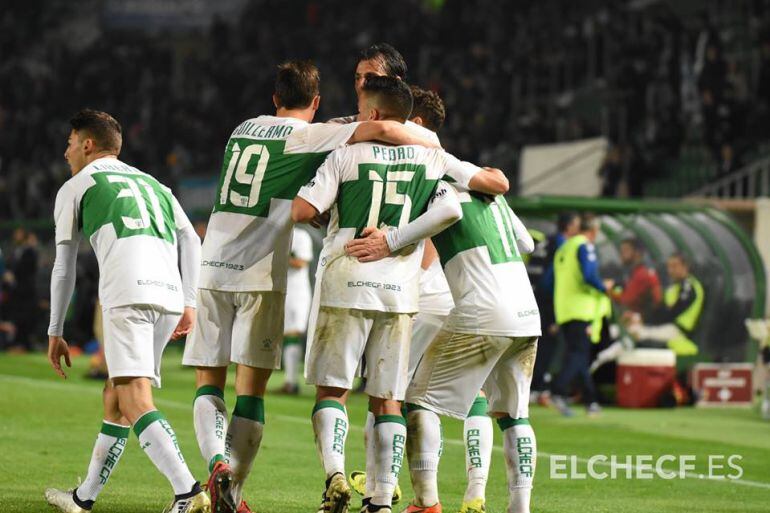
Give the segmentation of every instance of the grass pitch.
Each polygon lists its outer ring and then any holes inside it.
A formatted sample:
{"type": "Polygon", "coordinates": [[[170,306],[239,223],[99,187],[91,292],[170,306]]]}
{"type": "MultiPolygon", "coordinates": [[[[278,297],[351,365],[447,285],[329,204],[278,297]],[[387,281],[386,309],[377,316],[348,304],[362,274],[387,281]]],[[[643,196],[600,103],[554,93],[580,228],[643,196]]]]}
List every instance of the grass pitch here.
{"type": "MultiPolygon", "coordinates": [[[[564,419],[551,410],[535,407],[530,417],[538,438],[539,454],[532,509],[534,513],[591,512],[621,513],[676,512],[770,512],[770,423],[761,421],[753,410],[606,410],[600,418],[588,419],[579,410],[576,418],[564,419]],[[585,472],[587,459],[595,455],[619,456],[651,455],[653,459],[666,455],[694,455],[696,468],[682,478],[628,479],[622,470],[617,479],[553,479],[551,455],[576,456],[578,474],[585,472]],[[708,455],[740,455],[743,474],[739,480],[708,479],[708,455]]],[[[0,513],[40,513],[48,510],[42,492],[48,486],[71,488],[84,475],[101,419],[100,384],[82,379],[88,358],[75,358],[67,382],[56,377],[42,354],[17,356],[0,355],[0,513]]],[[[316,455],[310,419],[313,402],[312,389],[306,388],[300,398],[269,395],[266,399],[266,427],[262,446],[244,495],[254,510],[262,513],[315,513],[323,486],[323,474],[316,455]]],[[[172,496],[170,486],[144,455],[132,433],[126,453],[94,507],[94,513],[125,513],[160,512],[172,496]]],[[[191,405],[194,395],[194,373],[180,366],[181,352],[171,347],[164,358],[163,387],[156,395],[156,404],[172,423],[192,472],[203,482],[207,471],[194,440],[191,405]]],[[[444,420],[445,447],[440,470],[440,493],[445,512],[458,511],[465,486],[461,422],[444,420]]],[[[365,416],[365,398],[355,395],[348,407],[352,427],[347,442],[347,471],[364,468],[363,427],[365,416]]],[[[487,495],[488,512],[504,512],[508,501],[500,433],[495,428],[495,447],[487,495]]],[[[405,464],[400,481],[406,498],[394,510],[400,511],[412,494],[405,464]]],[[[234,404],[234,390],[225,391],[230,409],[234,404]]],[[[736,474],[730,467],[716,470],[715,474],[736,474]]],[[[282,382],[278,373],[269,387],[274,388],[282,382]]],[[[664,469],[678,469],[678,464],[666,463],[664,469]]],[[[598,465],[597,472],[610,470],[606,465],[598,465]]],[[[355,498],[350,511],[357,511],[358,502],[355,498]]]]}

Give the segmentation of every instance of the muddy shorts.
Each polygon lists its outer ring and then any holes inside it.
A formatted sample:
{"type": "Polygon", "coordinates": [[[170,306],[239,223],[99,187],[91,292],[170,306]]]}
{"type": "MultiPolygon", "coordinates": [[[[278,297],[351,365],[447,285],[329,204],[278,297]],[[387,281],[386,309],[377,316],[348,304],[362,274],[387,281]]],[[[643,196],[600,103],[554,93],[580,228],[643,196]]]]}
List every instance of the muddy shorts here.
{"type": "Polygon", "coordinates": [[[505,412],[513,418],[527,418],[530,387],[537,346],[537,337],[512,337],[454,333],[442,330],[428,348],[419,363],[406,395],[406,402],[419,405],[437,413],[457,418],[465,418],[482,386],[487,395],[490,412],[505,412]]]}
{"type": "Polygon", "coordinates": [[[351,389],[360,362],[363,376],[366,380],[365,392],[368,396],[388,399],[403,400],[406,389],[413,314],[394,313],[320,306],[313,341],[306,359],[306,369],[307,383],[315,385],[351,389]]]}

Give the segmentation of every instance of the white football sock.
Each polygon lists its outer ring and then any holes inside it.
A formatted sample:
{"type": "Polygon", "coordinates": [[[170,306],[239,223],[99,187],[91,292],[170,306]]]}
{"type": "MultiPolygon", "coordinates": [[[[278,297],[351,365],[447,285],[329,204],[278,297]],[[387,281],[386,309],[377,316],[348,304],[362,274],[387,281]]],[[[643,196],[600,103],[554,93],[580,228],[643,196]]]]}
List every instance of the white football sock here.
{"type": "Polygon", "coordinates": [[[349,426],[347,414],[344,406],[339,402],[332,400],[325,400],[317,403],[313,409],[312,420],[318,453],[325,471],[327,479],[336,473],[341,473],[345,476],[345,444],[349,426]]]}
{"type": "Polygon", "coordinates": [[[376,474],[376,461],[375,438],[374,429],[375,421],[375,417],[373,413],[368,411],[364,432],[366,455],[366,477],[364,498],[371,498],[375,492],[376,474]]]}
{"type": "Polygon", "coordinates": [[[90,508],[117,465],[125,449],[131,426],[122,426],[104,420],[93,449],[86,479],[77,487],[76,494],[78,500],[90,508]]]}
{"type": "Polygon", "coordinates": [[[439,502],[437,477],[438,467],[442,449],[442,436],[440,419],[436,413],[423,409],[416,409],[408,412],[407,419],[408,437],[407,435],[409,468],[415,496],[415,503],[419,506],[430,507],[439,502]]]}
{"type": "Polygon", "coordinates": [[[508,513],[530,513],[530,500],[536,464],[537,452],[535,434],[527,419],[512,419],[508,417],[497,420],[503,432],[505,458],[508,474],[508,482],[510,497],[508,513]]]}
{"type": "Polygon", "coordinates": [[[291,343],[284,346],[283,351],[283,362],[285,373],[285,382],[290,385],[297,385],[302,349],[302,345],[299,343],[291,343]]]}
{"type": "Polygon", "coordinates": [[[195,433],[201,453],[208,466],[209,472],[213,470],[214,465],[219,461],[224,461],[225,443],[225,438],[228,431],[228,425],[227,412],[222,391],[216,387],[210,386],[201,386],[197,392],[193,407],[195,433]]]}
{"type": "Polygon", "coordinates": [[[254,460],[259,450],[264,430],[264,403],[262,397],[250,396],[237,396],[236,405],[228,429],[225,447],[225,457],[232,469],[234,479],[233,490],[233,495],[236,505],[241,502],[244,484],[251,471],[254,460]]]}
{"type": "Polygon", "coordinates": [[[485,499],[485,489],[489,473],[493,442],[493,424],[491,418],[485,414],[469,416],[464,422],[464,435],[466,463],[468,482],[464,498],[465,503],[474,499],[485,499]]]}
{"type": "Polygon", "coordinates": [[[162,414],[156,410],[152,410],[143,414],[135,423],[133,427],[142,448],[161,473],[168,479],[176,495],[188,494],[196,483],[185,462],[175,434],[171,426],[162,414]]]}
{"type": "Polygon", "coordinates": [[[394,490],[398,483],[398,479],[404,456],[407,432],[405,419],[400,415],[380,415],[375,420],[374,433],[375,459],[376,465],[375,474],[375,490],[371,499],[371,504],[390,507],[394,490]]]}

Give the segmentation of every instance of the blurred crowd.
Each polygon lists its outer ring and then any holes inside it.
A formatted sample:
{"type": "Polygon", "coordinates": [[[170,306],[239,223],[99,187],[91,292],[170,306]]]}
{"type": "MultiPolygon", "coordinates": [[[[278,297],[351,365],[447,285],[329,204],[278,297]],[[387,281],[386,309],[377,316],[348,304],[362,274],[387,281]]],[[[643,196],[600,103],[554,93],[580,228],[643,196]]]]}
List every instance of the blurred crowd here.
{"type": "Polygon", "coordinates": [[[351,80],[357,50],[377,41],[389,41],[403,53],[410,66],[409,80],[440,92],[449,112],[441,138],[447,148],[461,157],[491,162],[515,175],[518,152],[523,145],[605,135],[616,145],[602,171],[605,195],[642,194],[644,178],[653,175],[665,159],[676,159],[685,143],[703,144],[723,173],[736,168],[768,129],[770,97],[770,11],[767,0],[701,1],[697,11],[676,11],[678,3],[647,1],[625,2],[553,0],[530,2],[396,0],[391,2],[299,1],[256,0],[247,3],[240,16],[226,21],[215,17],[208,28],[197,33],[116,29],[100,12],[104,1],[76,3],[47,0],[8,0],[0,14],[0,84],[0,219],[48,218],[54,193],[68,173],[61,157],[69,115],[85,105],[112,112],[125,126],[124,157],[170,184],[186,176],[210,176],[218,171],[222,145],[233,126],[249,116],[272,110],[269,93],[276,63],[287,58],[313,58],[323,71],[321,120],[356,110],[351,80]]]}
{"type": "MultiPolygon", "coordinates": [[[[303,57],[315,59],[322,72],[322,101],[318,120],[354,113],[353,68],[358,50],[378,41],[389,41],[403,53],[410,67],[408,80],[436,91],[445,99],[448,116],[440,138],[447,149],[461,157],[502,167],[515,179],[518,155],[524,145],[605,135],[613,144],[600,171],[604,196],[643,194],[645,180],[659,172],[663,161],[676,160],[687,144],[702,145],[722,172],[731,171],[753,155],[770,128],[770,0],[709,0],[685,7],[683,3],[659,1],[610,2],[605,0],[520,2],[441,0],[395,0],[387,2],[328,0],[257,0],[246,2],[241,15],[227,20],[215,17],[207,28],[176,31],[116,28],[104,14],[104,1],[7,0],[0,11],[0,229],[7,235],[18,222],[50,221],[55,193],[70,173],[63,158],[69,116],[86,105],[113,113],[125,126],[123,158],[173,186],[186,177],[213,177],[220,171],[222,146],[233,127],[248,116],[273,111],[270,95],[275,67],[281,60],[303,57]]],[[[5,237],[0,337],[25,344],[29,327],[20,311],[39,313],[45,288],[51,228],[38,232],[45,241],[41,266],[31,264],[38,252],[35,234],[5,237]]]]}
{"type": "Polygon", "coordinates": [[[13,232],[10,244],[0,250],[0,350],[23,351],[32,348],[32,340],[42,338],[38,332],[40,327],[38,320],[46,305],[39,302],[40,298],[37,292],[37,283],[39,259],[38,239],[34,232],[19,228],[13,232]]]}

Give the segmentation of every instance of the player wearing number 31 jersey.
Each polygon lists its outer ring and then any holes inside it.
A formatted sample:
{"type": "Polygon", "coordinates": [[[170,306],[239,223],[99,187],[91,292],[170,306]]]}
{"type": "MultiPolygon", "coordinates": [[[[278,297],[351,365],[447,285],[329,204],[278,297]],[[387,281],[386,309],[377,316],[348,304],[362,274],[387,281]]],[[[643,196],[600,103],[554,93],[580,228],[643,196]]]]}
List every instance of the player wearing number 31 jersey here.
{"type": "Polygon", "coordinates": [[[62,336],[64,319],[75,286],[77,249],[82,235],[87,237],[96,254],[100,272],[99,293],[103,314],[104,349],[110,379],[104,389],[104,421],[93,451],[86,480],[73,491],[46,490],[46,500],[63,513],[84,513],[91,510],[98,495],[124,451],[131,425],[145,453],[171,483],[175,496],[172,506],[164,511],[175,513],[208,513],[209,500],[185,464],[174,430],[153,404],[151,385],[160,386],[161,355],[169,339],[187,333],[195,319],[194,310],[200,258],[200,242],[185,214],[169,189],[147,174],[118,160],[122,142],[121,127],[109,114],[87,109],[78,113],[71,121],[72,129],[65,155],[73,175],[58,191],[55,207],[56,258],[51,279],[51,319],[49,327],[49,358],[55,370],[64,377],[59,358],[70,364],[68,345],[62,336]]]}

